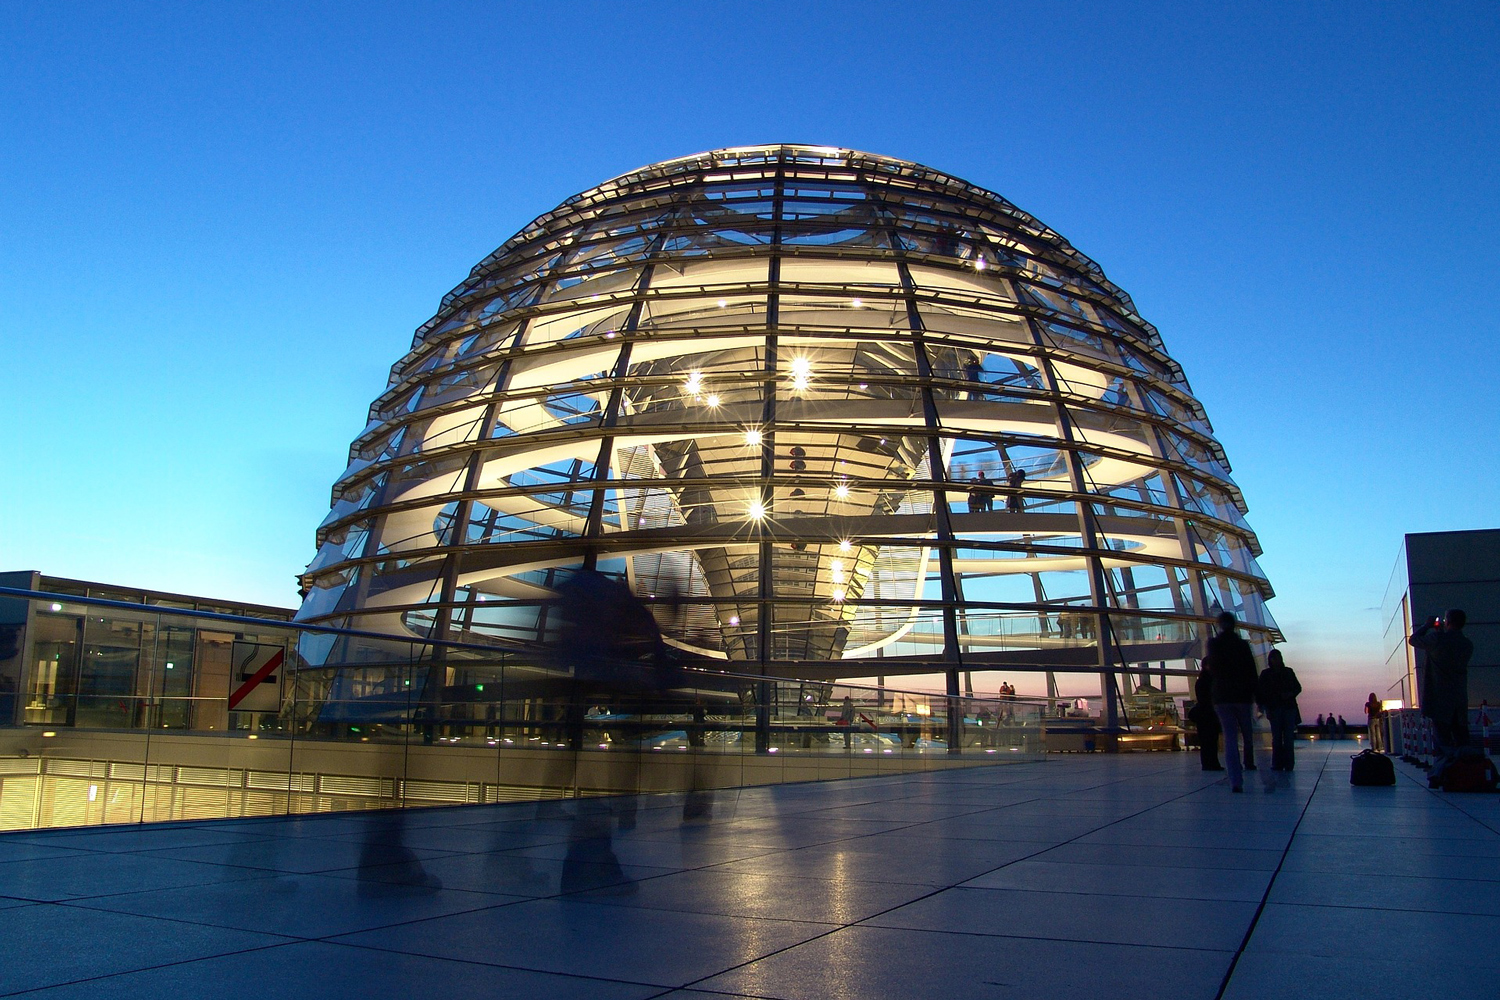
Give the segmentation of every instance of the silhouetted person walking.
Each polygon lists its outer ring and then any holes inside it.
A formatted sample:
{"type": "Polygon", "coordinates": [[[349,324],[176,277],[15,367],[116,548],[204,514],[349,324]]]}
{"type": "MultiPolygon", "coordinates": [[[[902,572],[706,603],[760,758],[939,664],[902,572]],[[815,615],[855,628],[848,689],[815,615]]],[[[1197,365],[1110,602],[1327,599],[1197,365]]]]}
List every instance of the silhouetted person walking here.
{"type": "Polygon", "coordinates": [[[1426,663],[1421,682],[1421,713],[1432,720],[1437,751],[1436,759],[1429,773],[1429,786],[1438,786],[1443,773],[1469,741],[1467,668],[1473,653],[1473,644],[1463,633],[1467,614],[1461,609],[1452,609],[1442,618],[1424,623],[1415,630],[1409,640],[1410,645],[1425,652],[1426,663]]]}
{"type": "Polygon", "coordinates": [[[1301,720],[1296,698],[1301,693],[1301,686],[1293,670],[1285,665],[1281,650],[1272,650],[1267,657],[1268,666],[1261,673],[1257,682],[1256,701],[1266,716],[1271,731],[1272,747],[1272,770],[1289,772],[1294,769],[1294,745],[1296,729],[1301,720]]]}
{"type": "Polygon", "coordinates": [[[1254,729],[1252,708],[1258,679],[1253,653],[1247,641],[1236,632],[1237,620],[1233,613],[1225,611],[1218,616],[1219,634],[1208,640],[1206,658],[1212,681],[1212,690],[1215,707],[1224,735],[1225,756],[1232,792],[1243,792],[1243,772],[1246,766],[1254,767],[1254,729]],[[1243,741],[1244,764],[1241,759],[1240,745],[1243,741]]]}

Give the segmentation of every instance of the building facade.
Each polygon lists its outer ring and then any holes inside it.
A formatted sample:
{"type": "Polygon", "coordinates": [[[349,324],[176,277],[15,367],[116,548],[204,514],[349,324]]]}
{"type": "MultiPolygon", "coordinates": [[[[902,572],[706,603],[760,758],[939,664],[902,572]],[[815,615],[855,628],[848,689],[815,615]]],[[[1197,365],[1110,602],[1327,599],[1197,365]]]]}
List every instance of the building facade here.
{"type": "Polygon", "coordinates": [[[1132,672],[1187,673],[1217,612],[1235,611],[1260,650],[1279,639],[1244,500],[1187,377],[1126,294],[1062,237],[997,195],[923,165],[843,149],[778,145],[721,150],[652,165],[567,199],[482,260],[419,330],[355,441],[305,576],[300,620],[399,634],[522,646],[549,639],[552,587],[581,567],[617,575],[653,606],[668,641],[687,656],[724,662],[729,669],[807,678],[944,673],[953,692],[961,670],[1097,671],[1107,696],[1132,672]]]}
{"type": "MultiPolygon", "coordinates": [[[[55,577],[31,571],[0,572],[0,588],[51,595],[53,602],[0,595],[0,727],[19,725],[76,727],[90,729],[193,729],[226,731],[231,721],[222,701],[239,682],[243,666],[264,649],[286,647],[287,637],[271,623],[291,621],[292,610],[55,577]],[[225,616],[251,616],[269,628],[263,635],[254,626],[171,617],[178,610],[225,616]],[[122,610],[94,611],[69,597],[115,602],[122,610]]],[[[281,705],[282,677],[258,690],[250,707],[274,715],[281,705]]]]}
{"type": "Polygon", "coordinates": [[[1470,706],[1500,706],[1500,529],[1409,534],[1405,536],[1382,605],[1388,688],[1380,697],[1411,707],[1420,707],[1422,656],[1406,643],[1414,625],[1459,607],[1469,616],[1464,632],[1476,646],[1469,670],[1470,706]]]}

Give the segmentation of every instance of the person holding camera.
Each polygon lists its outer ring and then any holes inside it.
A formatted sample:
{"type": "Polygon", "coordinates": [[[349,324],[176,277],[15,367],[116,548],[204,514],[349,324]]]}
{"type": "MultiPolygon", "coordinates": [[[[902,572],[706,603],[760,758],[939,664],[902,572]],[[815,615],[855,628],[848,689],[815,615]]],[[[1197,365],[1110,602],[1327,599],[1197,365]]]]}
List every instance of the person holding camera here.
{"type": "Polygon", "coordinates": [[[1424,651],[1426,662],[1421,681],[1421,713],[1432,721],[1437,752],[1428,776],[1430,786],[1439,786],[1443,773],[1469,742],[1467,668],[1474,649],[1472,641],[1462,634],[1467,614],[1461,609],[1450,609],[1445,616],[1437,616],[1417,627],[1408,641],[1411,646],[1424,651]]]}

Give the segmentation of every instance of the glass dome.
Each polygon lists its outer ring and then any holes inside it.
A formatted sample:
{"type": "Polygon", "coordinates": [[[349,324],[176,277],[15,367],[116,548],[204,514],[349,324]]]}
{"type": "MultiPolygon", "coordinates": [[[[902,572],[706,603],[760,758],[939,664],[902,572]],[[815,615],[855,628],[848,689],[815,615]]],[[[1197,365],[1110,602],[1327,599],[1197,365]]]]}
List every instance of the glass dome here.
{"type": "Polygon", "coordinates": [[[1191,669],[1214,616],[1231,609],[1259,648],[1279,639],[1243,498],[1188,380],[1126,294],[1063,238],[995,194],[919,164],[843,149],[778,144],[720,150],[648,166],[566,200],[482,260],[419,330],[353,446],[305,577],[301,619],[395,633],[521,646],[548,639],[551,587],[582,566],[617,575],[652,606],[671,645],[729,668],[813,679],[990,670],[1174,672],[1191,669]]]}

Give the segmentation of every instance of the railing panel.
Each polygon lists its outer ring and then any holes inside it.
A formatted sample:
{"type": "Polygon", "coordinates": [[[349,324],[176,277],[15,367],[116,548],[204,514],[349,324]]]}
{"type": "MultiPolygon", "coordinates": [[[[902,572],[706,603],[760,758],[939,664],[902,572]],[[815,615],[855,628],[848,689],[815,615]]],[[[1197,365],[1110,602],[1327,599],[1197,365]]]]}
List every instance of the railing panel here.
{"type": "Polygon", "coordinates": [[[950,754],[947,697],[926,693],[683,669],[664,684],[592,684],[542,651],[514,651],[102,600],[4,591],[0,596],[5,621],[16,623],[15,649],[0,649],[0,676],[15,679],[0,699],[0,830],[154,822],[699,791],[1026,759],[1041,754],[1043,704],[954,698],[961,744],[950,754]]]}

